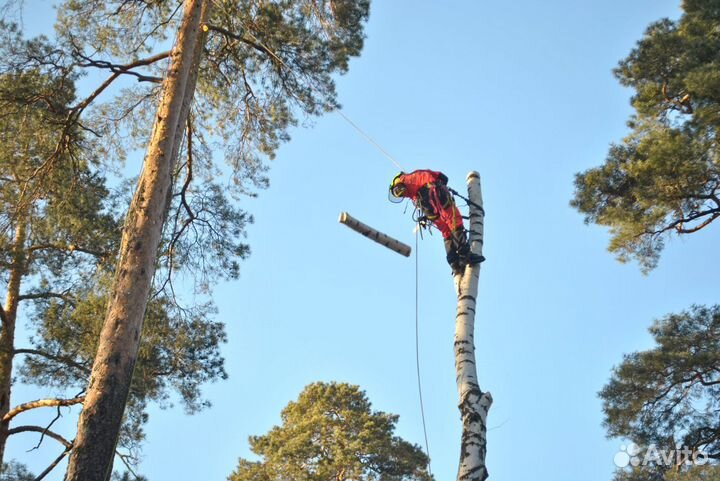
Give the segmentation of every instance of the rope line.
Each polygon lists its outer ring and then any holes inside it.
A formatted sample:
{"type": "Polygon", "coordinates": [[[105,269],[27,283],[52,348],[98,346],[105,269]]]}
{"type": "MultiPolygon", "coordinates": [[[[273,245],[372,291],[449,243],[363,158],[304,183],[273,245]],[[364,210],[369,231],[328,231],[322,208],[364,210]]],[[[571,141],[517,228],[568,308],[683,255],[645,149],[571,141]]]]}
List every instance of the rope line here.
{"type": "Polygon", "coordinates": [[[426,452],[428,459],[428,473],[432,476],[428,438],[425,417],[421,381],[421,377],[419,347],[419,284],[418,266],[419,264],[418,248],[419,242],[418,243],[419,229],[417,229],[415,233],[415,341],[416,363],[417,381],[420,407],[426,452]]]}
{"type": "Polygon", "coordinates": [[[404,171],[401,165],[379,144],[374,140],[340,110],[339,109],[335,111],[370,143],[373,145],[395,165],[400,171],[404,171]]]}

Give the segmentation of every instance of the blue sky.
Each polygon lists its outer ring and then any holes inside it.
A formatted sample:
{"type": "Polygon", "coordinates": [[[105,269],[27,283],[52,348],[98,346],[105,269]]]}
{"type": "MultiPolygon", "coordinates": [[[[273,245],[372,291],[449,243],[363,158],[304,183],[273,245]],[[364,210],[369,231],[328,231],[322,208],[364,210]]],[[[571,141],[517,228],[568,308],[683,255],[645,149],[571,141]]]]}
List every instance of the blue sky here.
{"type": "MultiPolygon", "coordinates": [[[[646,330],[654,318],[692,305],[717,302],[720,281],[711,266],[718,266],[717,225],[691,237],[670,241],[658,269],[643,277],[635,264],[619,265],[606,250],[608,235],[604,229],[584,225],[581,216],[569,207],[574,173],[602,163],[609,144],[625,135],[630,93],[611,76],[611,69],[628,53],[651,20],[679,15],[678,0],[570,0],[509,2],[377,0],[373,3],[364,55],[352,62],[349,74],[337,80],[343,111],[408,169],[429,168],[445,171],[455,189],[463,189],[467,171],[481,172],[486,213],[485,242],[476,327],[478,369],[482,388],[491,391],[495,400],[489,416],[488,463],[492,479],[547,481],[610,479],[620,440],[606,440],[597,394],[624,353],[652,345],[646,330]]],[[[386,201],[387,184],[398,169],[335,113],[316,120],[312,128],[298,128],[273,162],[270,189],[245,204],[257,220],[248,232],[253,254],[243,265],[240,281],[218,285],[215,298],[231,339],[223,349],[231,379],[205,389],[214,407],[196,416],[187,416],[179,409],[152,409],[141,470],[151,481],[223,479],[234,469],[238,456],[249,456],[247,436],[264,433],[279,420],[279,411],[310,382],[337,380],[361,385],[377,409],[399,414],[398,435],[421,445],[423,440],[415,374],[414,313],[414,262],[372,243],[336,222],[342,210],[414,246],[410,213],[386,201]]],[[[453,479],[457,468],[460,429],[452,350],[455,297],[439,234],[422,240],[419,248],[421,367],[432,468],[438,480],[453,479]]],[[[47,442],[39,452],[26,453],[35,440],[26,437],[10,440],[9,455],[40,471],[58,450],[47,442]]],[[[54,14],[49,9],[36,18],[25,17],[30,28],[46,24],[54,14]]],[[[35,398],[34,389],[18,388],[15,403],[35,398]]],[[[66,415],[63,428],[71,429],[75,420],[66,415]]],[[[127,167],[140,171],[137,159],[127,167]]],[[[49,479],[62,479],[60,470],[49,479]]]]}

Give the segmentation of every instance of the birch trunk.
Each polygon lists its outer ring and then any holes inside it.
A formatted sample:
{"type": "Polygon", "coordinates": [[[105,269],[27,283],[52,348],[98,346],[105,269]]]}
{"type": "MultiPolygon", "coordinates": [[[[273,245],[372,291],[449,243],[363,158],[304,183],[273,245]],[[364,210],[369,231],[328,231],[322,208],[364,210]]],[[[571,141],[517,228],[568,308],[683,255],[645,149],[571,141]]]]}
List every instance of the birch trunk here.
{"type": "Polygon", "coordinates": [[[84,406],[79,419],[77,434],[69,462],[65,481],[105,481],[111,473],[114,453],[140,342],[140,336],[155,267],[157,252],[172,190],[172,172],[176,163],[181,135],[189,113],[189,107],[193,98],[204,37],[201,27],[208,15],[210,2],[206,0],[186,0],[183,15],[171,56],[168,72],[164,82],[162,99],[159,104],[141,175],[126,218],[113,287],[90,378],[84,406]]]}
{"type": "MultiPolygon", "coordinates": [[[[14,338],[19,300],[20,287],[25,268],[25,225],[26,219],[20,214],[16,229],[13,244],[13,255],[12,266],[9,277],[4,312],[4,317],[0,334],[0,419],[3,419],[10,409],[10,404],[14,349],[14,338]]],[[[4,460],[4,453],[9,433],[9,420],[0,422],[0,473],[4,460]]]]}
{"type": "Polygon", "coordinates": [[[364,236],[406,257],[409,257],[411,253],[411,247],[357,220],[346,212],[342,212],[339,218],[339,222],[345,225],[364,236]]]}
{"type": "MultiPolygon", "coordinates": [[[[478,383],[475,356],[474,333],[474,321],[480,269],[481,264],[466,267],[465,272],[454,277],[458,299],[454,348],[457,386],[459,395],[459,406],[462,422],[462,434],[459,467],[457,477],[457,481],[483,481],[489,476],[485,463],[487,439],[487,426],[486,422],[488,411],[492,403],[492,397],[489,392],[482,392],[478,383]]],[[[470,217],[469,224],[469,239],[472,252],[481,255],[483,243],[484,219],[480,178],[478,172],[471,172],[467,178],[470,217]]]]}

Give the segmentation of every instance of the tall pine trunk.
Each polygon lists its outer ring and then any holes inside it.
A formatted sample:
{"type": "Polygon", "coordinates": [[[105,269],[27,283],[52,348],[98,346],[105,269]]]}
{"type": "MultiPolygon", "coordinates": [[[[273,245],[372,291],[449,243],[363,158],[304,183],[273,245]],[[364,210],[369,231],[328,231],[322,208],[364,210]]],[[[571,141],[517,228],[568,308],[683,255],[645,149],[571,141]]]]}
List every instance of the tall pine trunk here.
{"type": "MultiPolygon", "coordinates": [[[[492,397],[489,392],[482,392],[478,382],[475,357],[474,325],[480,265],[467,266],[462,275],[455,276],[458,299],[454,348],[455,354],[456,379],[460,402],[459,406],[462,422],[462,430],[460,458],[457,481],[483,481],[489,476],[485,462],[487,439],[487,427],[486,422],[488,411],[492,403],[492,397]]],[[[482,255],[484,224],[480,178],[478,172],[471,172],[467,177],[470,217],[469,224],[469,239],[472,252],[482,255]]]]}
{"type": "Polygon", "coordinates": [[[143,320],[156,264],[157,252],[172,190],[172,177],[182,137],[181,132],[186,123],[195,88],[204,38],[202,26],[209,12],[210,0],[186,0],[183,15],[171,56],[169,69],[164,82],[162,99],[159,104],[141,175],[126,217],[118,261],[106,315],[91,373],[87,392],[66,474],[66,481],[105,481],[111,473],[115,449],[140,342],[143,320]]]}
{"type": "MultiPolygon", "coordinates": [[[[14,339],[20,291],[20,285],[24,274],[26,258],[25,251],[25,225],[26,219],[20,214],[16,228],[13,243],[12,266],[10,272],[4,309],[4,317],[0,334],[0,420],[9,412],[10,404],[14,349],[14,339]]],[[[0,472],[4,461],[4,453],[8,437],[9,421],[0,421],[0,472]]]]}

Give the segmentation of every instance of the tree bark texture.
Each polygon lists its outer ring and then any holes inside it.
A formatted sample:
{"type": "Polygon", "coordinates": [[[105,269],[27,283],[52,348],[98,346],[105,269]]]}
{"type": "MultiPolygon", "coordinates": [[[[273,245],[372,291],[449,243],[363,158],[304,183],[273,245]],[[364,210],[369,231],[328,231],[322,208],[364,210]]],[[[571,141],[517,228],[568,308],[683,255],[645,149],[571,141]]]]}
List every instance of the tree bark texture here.
{"type": "Polygon", "coordinates": [[[21,282],[24,274],[26,261],[25,242],[26,219],[20,214],[16,228],[13,243],[13,252],[12,265],[9,276],[3,316],[2,329],[0,333],[0,421],[0,460],[0,471],[4,460],[4,453],[9,433],[9,426],[10,420],[4,420],[10,408],[14,347],[14,339],[21,282]]]}
{"type": "MultiPolygon", "coordinates": [[[[457,481],[483,481],[489,476],[485,462],[487,439],[487,415],[492,402],[492,397],[489,392],[482,392],[479,385],[476,367],[474,337],[474,325],[480,268],[481,264],[467,266],[462,274],[454,276],[458,299],[454,348],[457,386],[459,395],[459,406],[462,422],[462,432],[459,467],[457,477],[457,481]]],[[[484,226],[484,214],[480,181],[478,172],[471,172],[467,178],[469,204],[469,239],[472,253],[482,255],[484,226]]]]}
{"type": "Polygon", "coordinates": [[[411,247],[357,220],[346,212],[342,212],[339,218],[339,222],[347,226],[353,230],[370,239],[406,257],[409,257],[411,253],[411,247]]]}
{"type": "Polygon", "coordinates": [[[182,19],[172,53],[142,171],[126,217],[115,276],[96,356],[94,360],[84,404],[66,475],[66,481],[105,481],[111,472],[114,453],[140,342],[143,320],[156,264],[157,252],[172,190],[172,173],[175,166],[182,136],[181,132],[187,120],[196,84],[199,60],[204,40],[202,26],[209,12],[210,0],[186,0],[182,19]]]}

